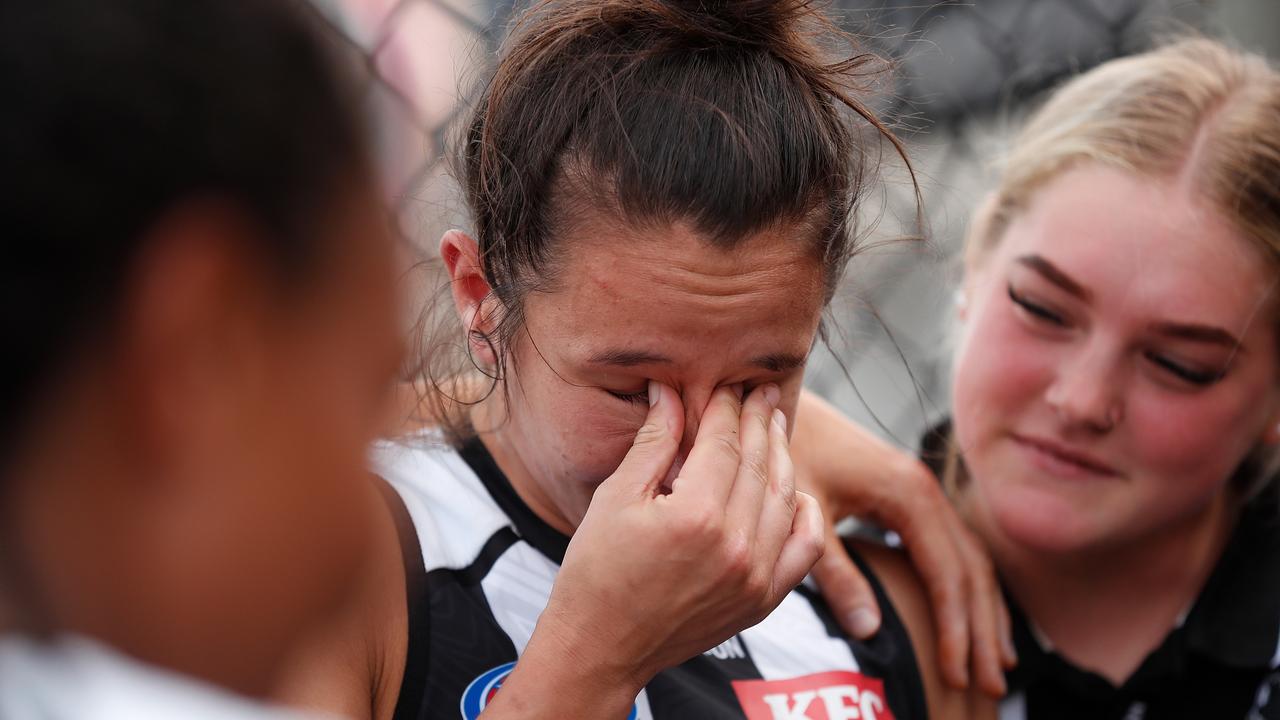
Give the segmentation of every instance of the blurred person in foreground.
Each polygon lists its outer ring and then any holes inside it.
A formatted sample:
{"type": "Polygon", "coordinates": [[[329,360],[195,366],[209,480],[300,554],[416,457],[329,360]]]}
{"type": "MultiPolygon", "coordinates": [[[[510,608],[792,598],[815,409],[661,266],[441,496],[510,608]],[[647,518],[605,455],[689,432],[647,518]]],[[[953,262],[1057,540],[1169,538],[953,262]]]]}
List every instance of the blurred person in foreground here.
{"type": "MultiPolygon", "coordinates": [[[[370,549],[385,541],[373,519],[388,509],[365,473],[367,444],[386,425],[393,379],[402,356],[394,282],[397,260],[353,94],[310,26],[305,4],[283,0],[52,0],[0,6],[0,90],[9,106],[0,116],[1,216],[6,231],[0,307],[8,357],[0,463],[0,718],[185,718],[264,717],[282,713],[249,699],[270,693],[290,652],[340,611],[370,549]]],[[[660,499],[638,492],[666,474],[664,421],[658,416],[606,484],[615,491],[599,534],[616,562],[591,569],[571,551],[561,580],[579,589],[572,602],[557,595],[530,643],[529,659],[541,672],[513,678],[486,717],[595,717],[576,697],[584,689],[609,697],[610,684],[701,651],[731,635],[777,599],[771,591],[741,593],[746,572],[712,565],[731,538],[703,534],[707,561],[682,575],[646,573],[662,539],[685,532],[707,509],[680,494],[660,499]],[[616,620],[610,607],[592,604],[593,588],[637,585],[626,621],[643,628],[632,649],[580,631],[616,620]]],[[[798,578],[820,553],[821,526],[811,504],[768,543],[787,546],[798,578]]],[[[723,457],[703,468],[706,485],[730,483],[740,473],[737,458],[723,457]]],[[[795,493],[788,477],[779,480],[784,497],[795,493]]]]}

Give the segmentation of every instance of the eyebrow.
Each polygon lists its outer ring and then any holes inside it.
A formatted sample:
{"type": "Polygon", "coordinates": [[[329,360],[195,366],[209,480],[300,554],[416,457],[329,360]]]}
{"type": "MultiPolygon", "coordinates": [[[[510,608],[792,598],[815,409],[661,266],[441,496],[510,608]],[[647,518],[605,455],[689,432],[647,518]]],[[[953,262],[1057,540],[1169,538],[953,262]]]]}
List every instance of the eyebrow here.
{"type": "Polygon", "coordinates": [[[1085,301],[1092,300],[1092,293],[1077,282],[1055,265],[1042,256],[1033,254],[1017,258],[1017,262],[1035,271],[1045,279],[1068,293],[1085,301]]]}
{"type": "Polygon", "coordinates": [[[1206,325],[1170,323],[1157,323],[1151,326],[1155,332],[1166,337],[1227,347],[1239,353],[1243,353],[1245,349],[1243,345],[1235,336],[1220,328],[1206,325]]]}
{"type": "MultiPolygon", "coordinates": [[[[588,360],[591,364],[630,367],[653,364],[673,364],[675,360],[661,354],[644,351],[621,349],[607,349],[592,354],[588,360]]],[[[752,359],[750,364],[772,372],[783,372],[802,367],[806,362],[807,356],[784,352],[763,355],[752,359]]]]}
{"type": "Polygon", "coordinates": [[[772,353],[752,359],[751,364],[772,372],[783,372],[793,370],[803,366],[806,362],[807,356],[790,353],[772,353]]]}
{"type": "Polygon", "coordinates": [[[588,361],[593,364],[604,365],[613,365],[627,367],[650,364],[671,364],[675,362],[670,358],[660,354],[640,351],[621,349],[607,349],[592,354],[588,361]]]}

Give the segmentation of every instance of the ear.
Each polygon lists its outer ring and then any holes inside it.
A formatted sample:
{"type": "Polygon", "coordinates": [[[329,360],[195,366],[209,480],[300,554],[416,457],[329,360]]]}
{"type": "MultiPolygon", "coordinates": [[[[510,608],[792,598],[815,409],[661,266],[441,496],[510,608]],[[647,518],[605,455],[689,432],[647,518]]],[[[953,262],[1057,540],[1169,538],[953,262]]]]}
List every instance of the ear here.
{"type": "Polygon", "coordinates": [[[121,341],[117,357],[121,390],[140,445],[158,467],[178,455],[171,451],[205,441],[237,423],[237,401],[260,391],[273,297],[267,270],[249,240],[257,228],[235,211],[212,202],[175,209],[151,228],[134,263],[121,318],[121,341]]]}
{"type": "Polygon", "coordinates": [[[440,253],[450,277],[452,295],[459,319],[467,335],[471,354],[478,362],[487,366],[496,365],[497,359],[493,345],[486,338],[491,337],[497,324],[496,309],[496,300],[483,272],[478,245],[474,239],[459,230],[450,230],[443,235],[440,245],[440,253]]]}

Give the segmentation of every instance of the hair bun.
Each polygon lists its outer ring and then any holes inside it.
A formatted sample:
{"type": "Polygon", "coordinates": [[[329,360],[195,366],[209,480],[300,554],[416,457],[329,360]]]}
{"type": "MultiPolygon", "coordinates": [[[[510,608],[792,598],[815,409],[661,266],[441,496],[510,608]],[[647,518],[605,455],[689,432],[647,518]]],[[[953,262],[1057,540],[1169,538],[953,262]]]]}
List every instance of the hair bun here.
{"type": "Polygon", "coordinates": [[[762,45],[774,44],[795,31],[807,20],[816,19],[820,16],[811,0],[647,0],[627,2],[626,4],[655,18],[664,17],[676,20],[678,26],[671,28],[690,34],[718,41],[762,45]]]}

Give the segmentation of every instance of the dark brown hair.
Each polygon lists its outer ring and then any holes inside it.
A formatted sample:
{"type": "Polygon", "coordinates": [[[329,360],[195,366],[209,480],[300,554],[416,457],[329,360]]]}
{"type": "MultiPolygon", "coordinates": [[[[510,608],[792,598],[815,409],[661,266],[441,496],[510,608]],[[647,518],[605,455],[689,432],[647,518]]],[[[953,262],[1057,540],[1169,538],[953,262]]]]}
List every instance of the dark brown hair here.
{"type": "Polygon", "coordinates": [[[0,279],[0,319],[9,365],[0,383],[5,408],[0,429],[0,457],[6,462],[32,412],[62,367],[92,338],[111,334],[114,313],[148,229],[167,211],[190,197],[222,197],[243,208],[263,229],[255,247],[283,284],[305,279],[319,252],[319,212],[341,188],[373,173],[362,119],[355,110],[357,96],[318,29],[314,10],[300,0],[118,0],[43,0],[0,5],[0,93],[11,104],[0,117],[0,223],[5,229],[0,279]]]}
{"type": "Polygon", "coordinates": [[[860,97],[884,68],[883,60],[863,51],[810,0],[543,0],[519,19],[464,131],[456,169],[473,222],[485,277],[501,310],[495,334],[484,337],[500,358],[492,380],[502,379],[510,340],[523,324],[522,301],[529,291],[552,288],[568,220],[588,210],[632,225],[662,227],[680,221],[720,247],[731,248],[749,236],[782,223],[795,223],[812,231],[799,235],[823,269],[830,297],[855,247],[852,215],[881,141],[887,141],[905,161],[903,145],[860,97]]]}

